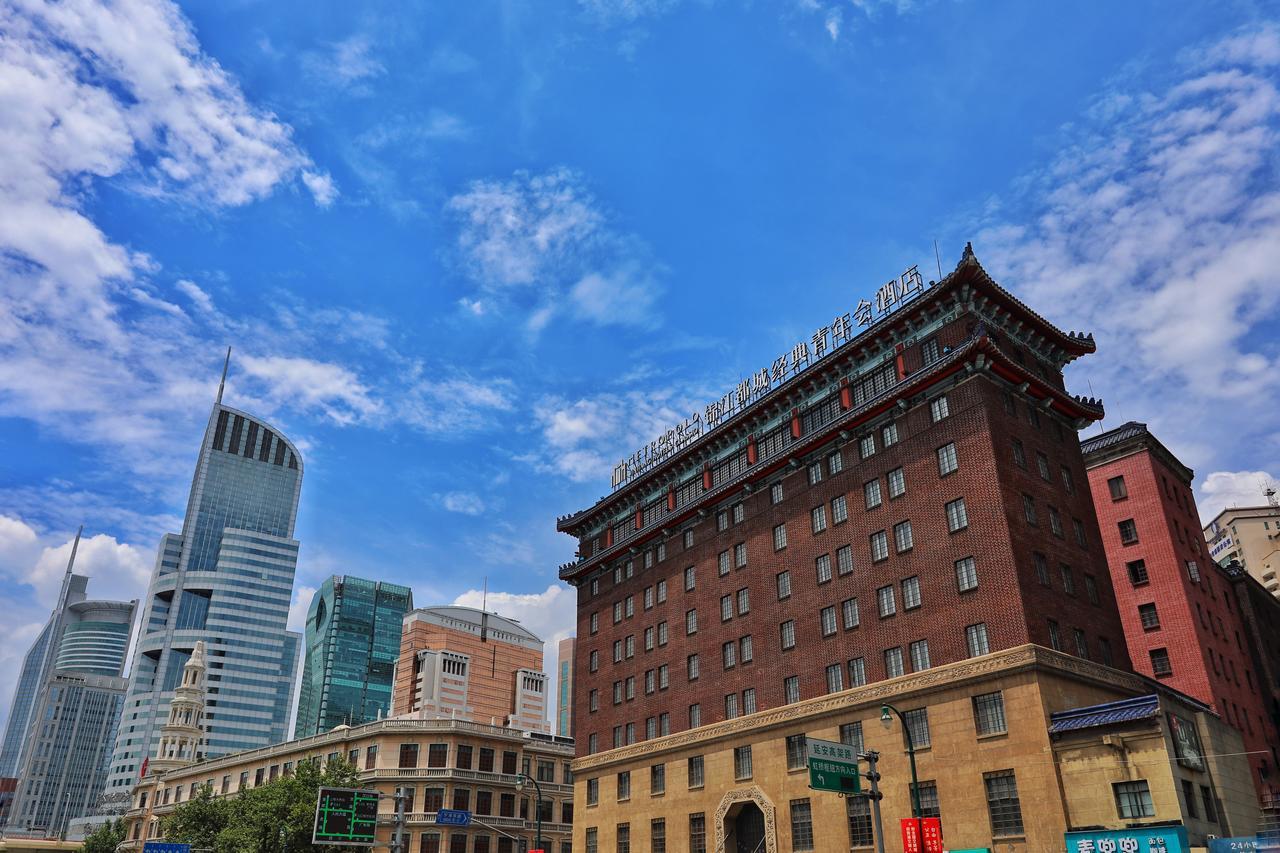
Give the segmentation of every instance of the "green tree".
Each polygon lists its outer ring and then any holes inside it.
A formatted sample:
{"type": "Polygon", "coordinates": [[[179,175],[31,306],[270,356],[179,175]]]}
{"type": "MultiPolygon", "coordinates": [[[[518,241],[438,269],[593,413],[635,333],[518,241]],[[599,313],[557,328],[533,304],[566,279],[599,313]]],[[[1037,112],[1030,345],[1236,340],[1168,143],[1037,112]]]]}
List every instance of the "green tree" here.
{"type": "Polygon", "coordinates": [[[320,768],[317,762],[302,761],[294,774],[245,791],[233,797],[215,797],[207,786],[193,799],[178,807],[165,823],[164,836],[167,841],[183,842],[222,853],[323,853],[325,847],[312,845],[311,840],[318,789],[322,787],[359,787],[359,773],[354,766],[344,761],[333,761],[320,768]]]}
{"type": "Polygon", "coordinates": [[[114,853],[116,846],[125,840],[126,831],[123,820],[118,819],[101,825],[85,838],[84,844],[81,849],[81,853],[114,853]]]}

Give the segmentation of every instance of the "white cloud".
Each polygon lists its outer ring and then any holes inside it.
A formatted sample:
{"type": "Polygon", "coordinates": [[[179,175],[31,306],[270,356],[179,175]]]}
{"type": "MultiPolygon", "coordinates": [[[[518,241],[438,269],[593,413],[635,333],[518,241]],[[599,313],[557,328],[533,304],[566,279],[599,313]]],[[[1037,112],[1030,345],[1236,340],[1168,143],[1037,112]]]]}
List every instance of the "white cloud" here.
{"type": "Polygon", "coordinates": [[[301,178],[304,184],[311,193],[317,204],[322,207],[329,207],[338,196],[338,190],[331,176],[327,173],[321,173],[305,169],[301,174],[301,178]]]}
{"type": "Polygon", "coordinates": [[[1194,53],[1161,83],[1137,92],[1120,89],[1105,92],[1081,121],[1067,130],[1059,158],[1023,182],[1024,190],[1000,201],[974,241],[988,269],[1061,327],[1095,331],[1100,351],[1072,369],[1106,400],[1112,417],[1150,422],[1164,441],[1194,467],[1209,468],[1280,464],[1280,412],[1272,404],[1280,379],[1276,353],[1267,336],[1280,302],[1280,194],[1273,163],[1280,127],[1280,97],[1270,57],[1280,35],[1273,26],[1233,37],[1194,53]],[[1237,458],[1246,448],[1263,458],[1237,458]]]}
{"type": "Polygon", "coordinates": [[[307,73],[317,80],[355,94],[366,95],[373,93],[367,82],[386,73],[385,65],[373,55],[372,39],[366,34],[358,33],[340,41],[327,43],[321,50],[311,51],[303,55],[302,62],[307,73]]]}
{"type": "Polygon", "coordinates": [[[512,388],[509,382],[501,380],[480,381],[465,375],[457,375],[439,379],[427,377],[427,370],[420,364],[406,370],[407,388],[397,396],[395,417],[427,433],[455,435],[491,426],[496,415],[512,410],[512,388]]]}
{"type": "Polygon", "coordinates": [[[827,11],[825,22],[825,28],[828,34],[833,41],[838,40],[840,34],[843,17],[842,11],[838,8],[833,7],[827,11]]]}
{"type": "Polygon", "coordinates": [[[288,630],[300,632],[304,632],[308,613],[312,600],[319,587],[299,585],[294,588],[287,621],[288,630]]]}
{"type": "Polygon", "coordinates": [[[558,642],[576,634],[576,594],[570,587],[560,584],[552,584],[540,593],[523,594],[489,591],[486,598],[483,590],[472,589],[457,596],[453,604],[479,609],[486,602],[489,611],[517,621],[544,641],[544,670],[548,677],[548,714],[554,719],[557,675],[555,663],[558,642]]]}
{"type": "MultiPolygon", "coordinates": [[[[153,550],[119,542],[113,537],[102,533],[82,538],[77,550],[74,572],[90,578],[88,593],[92,599],[130,600],[143,597],[148,583],[155,557],[153,550]]],[[[34,589],[40,603],[51,606],[55,603],[72,549],[72,542],[68,540],[57,546],[46,546],[23,580],[34,589]]]]}
{"type": "Polygon", "coordinates": [[[1266,505],[1267,501],[1264,490],[1268,488],[1280,489],[1280,481],[1265,471],[1215,471],[1206,476],[1200,486],[1200,494],[1197,503],[1203,522],[1209,522],[1223,510],[1234,507],[1253,507],[1266,505]]]}
{"type": "Polygon", "coordinates": [[[214,314],[216,310],[212,297],[204,290],[192,281],[183,279],[176,282],[175,288],[185,295],[198,310],[206,314],[214,314]]]}
{"type": "Polygon", "coordinates": [[[476,516],[483,514],[486,508],[486,504],[480,496],[470,492],[453,491],[439,496],[440,504],[448,511],[467,515],[476,516]]]}
{"type": "Polygon", "coordinates": [[[277,405],[287,405],[300,411],[317,411],[336,423],[350,424],[373,417],[381,410],[381,404],[372,397],[370,390],[348,369],[339,365],[297,357],[240,355],[236,362],[249,376],[266,381],[277,405]]]}
{"type": "Polygon", "coordinates": [[[537,175],[521,171],[508,180],[475,181],[445,206],[458,222],[457,250],[463,271],[490,301],[510,300],[527,314],[526,329],[536,336],[557,313],[555,306],[567,297],[577,318],[602,325],[617,324],[653,325],[653,304],[662,291],[657,277],[663,272],[640,239],[615,227],[577,174],[564,168],[537,175]]]}

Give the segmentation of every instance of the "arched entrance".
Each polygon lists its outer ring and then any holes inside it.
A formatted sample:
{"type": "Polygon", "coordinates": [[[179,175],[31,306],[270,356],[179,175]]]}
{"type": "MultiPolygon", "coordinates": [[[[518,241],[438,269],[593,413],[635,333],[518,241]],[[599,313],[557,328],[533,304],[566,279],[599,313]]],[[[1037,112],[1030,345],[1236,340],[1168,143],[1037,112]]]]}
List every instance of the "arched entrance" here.
{"type": "Polygon", "coordinates": [[[716,853],[778,853],[774,806],[758,787],[752,786],[747,788],[732,790],[725,794],[717,810],[715,827],[716,853]]]}

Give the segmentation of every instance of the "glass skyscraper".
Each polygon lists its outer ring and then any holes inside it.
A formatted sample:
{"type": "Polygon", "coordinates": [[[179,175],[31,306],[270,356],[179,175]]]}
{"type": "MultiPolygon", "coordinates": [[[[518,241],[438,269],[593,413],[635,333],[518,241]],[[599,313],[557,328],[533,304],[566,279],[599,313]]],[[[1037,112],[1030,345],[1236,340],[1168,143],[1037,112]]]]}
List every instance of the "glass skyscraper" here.
{"type": "Polygon", "coordinates": [[[163,536],[148,591],[103,806],[106,813],[127,802],[130,786],[138,779],[144,761],[153,754],[175,689],[197,641],[204,641],[208,660],[205,756],[211,757],[280,742],[286,739],[301,636],[286,629],[299,546],[293,536],[303,471],[300,453],[284,435],[259,419],[221,404],[221,388],[204,434],[181,533],[163,536]]]}
{"type": "Polygon", "coordinates": [[[294,737],[299,738],[325,732],[341,724],[354,726],[386,716],[390,708],[395,668],[400,651],[403,616],[413,608],[410,588],[348,576],[332,576],[317,590],[310,604],[306,626],[306,655],[294,737]]]}
{"type": "Polygon", "coordinates": [[[5,741],[5,759],[11,762],[18,780],[5,832],[53,837],[65,830],[68,822],[91,811],[103,789],[127,683],[122,674],[137,602],[87,600],[87,577],[71,573],[79,538],[78,534],[55,610],[23,662],[5,741]]]}

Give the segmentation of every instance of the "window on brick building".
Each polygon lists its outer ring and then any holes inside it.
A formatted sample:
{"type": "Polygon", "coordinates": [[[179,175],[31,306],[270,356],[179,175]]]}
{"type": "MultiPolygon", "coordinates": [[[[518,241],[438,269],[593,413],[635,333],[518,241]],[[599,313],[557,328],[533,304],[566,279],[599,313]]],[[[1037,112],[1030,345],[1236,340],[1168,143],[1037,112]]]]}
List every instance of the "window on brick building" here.
{"type": "Polygon", "coordinates": [[[689,706],[688,710],[689,728],[692,729],[699,727],[701,724],[701,707],[699,703],[694,703],[689,706]]]}
{"type": "Polygon", "coordinates": [[[1135,521],[1132,519],[1126,519],[1119,522],[1117,526],[1122,544],[1128,545],[1133,544],[1138,542],[1138,534],[1135,521]]]}
{"type": "Polygon", "coordinates": [[[922,366],[927,366],[938,360],[939,356],[939,346],[936,338],[930,338],[920,345],[921,362],[922,366]]]}
{"type": "Polygon", "coordinates": [[[771,504],[779,504],[783,499],[783,487],[780,481],[772,484],[770,490],[771,504]]]}
{"type": "Polygon", "coordinates": [[[822,481],[823,476],[823,467],[821,461],[816,461],[809,464],[807,467],[808,482],[811,487],[822,481]]]}
{"type": "Polygon", "coordinates": [[[900,676],[904,674],[904,664],[903,653],[901,647],[895,647],[885,650],[884,654],[886,677],[891,678],[900,676]]]}
{"type": "Polygon", "coordinates": [[[859,440],[859,454],[861,459],[866,459],[873,455],[876,451],[874,435],[866,435],[859,440]]]}
{"type": "Polygon", "coordinates": [[[735,719],[738,715],[738,696],[736,692],[725,695],[724,699],[725,713],[725,719],[735,719]]]}
{"type": "Polygon", "coordinates": [[[722,644],[722,656],[723,668],[727,670],[734,667],[737,662],[737,642],[731,640],[722,644]]]}
{"type": "Polygon", "coordinates": [[[800,701],[800,692],[798,676],[789,676],[784,679],[783,685],[784,691],[784,704],[792,704],[800,701]]]}
{"type": "Polygon", "coordinates": [[[850,545],[844,545],[836,550],[837,566],[837,571],[840,576],[846,575],[852,572],[854,567],[853,562],[851,547],[850,545]]]}
{"type": "Polygon", "coordinates": [[[744,587],[735,593],[735,598],[737,610],[737,615],[742,616],[747,614],[750,610],[749,593],[749,589],[744,587]]]}
{"type": "Polygon", "coordinates": [[[838,474],[842,469],[842,456],[839,449],[830,453],[827,457],[828,474],[833,475],[838,474]]]}
{"type": "Polygon", "coordinates": [[[687,529],[682,533],[683,548],[688,549],[692,548],[694,541],[693,529],[687,529]]]}
{"type": "Polygon", "coordinates": [[[827,528],[826,504],[812,508],[811,513],[811,530],[813,534],[824,532],[827,528]]]}
{"type": "Polygon", "coordinates": [[[740,502],[735,504],[731,507],[732,519],[733,524],[739,524],[744,520],[745,514],[745,508],[743,503],[740,502]]]}
{"type": "Polygon", "coordinates": [[[858,602],[856,598],[850,598],[843,601],[841,605],[843,628],[849,630],[858,627],[860,623],[858,602]]]}
{"type": "Polygon", "coordinates": [[[1059,624],[1054,619],[1048,619],[1048,623],[1049,636],[1051,648],[1058,651],[1062,651],[1061,633],[1059,624]]]}
{"type": "Polygon", "coordinates": [[[791,577],[789,571],[784,570],[776,576],[777,597],[780,601],[789,598],[791,594],[791,577]]]}
{"type": "Polygon", "coordinates": [[[978,578],[976,570],[976,563],[973,557],[965,557],[955,562],[954,566],[958,590],[960,592],[966,592],[978,588],[978,578]]]}
{"type": "Polygon", "coordinates": [[[1124,477],[1122,475],[1114,477],[1108,479],[1107,483],[1111,498],[1114,502],[1127,498],[1128,494],[1124,477]]]}
{"type": "Polygon", "coordinates": [[[741,542],[734,545],[734,563],[736,568],[744,568],[747,564],[747,548],[745,542],[741,542]]]}
{"type": "Polygon", "coordinates": [[[970,657],[975,657],[989,653],[990,649],[986,623],[978,623],[967,626],[965,630],[967,650],[970,657]]]}
{"type": "Polygon", "coordinates": [[[948,527],[948,531],[952,533],[962,530],[968,527],[967,510],[964,498],[959,498],[945,504],[945,509],[948,527]]]}
{"type": "Polygon", "coordinates": [[[697,653],[687,656],[687,676],[689,681],[697,680],[699,676],[699,657],[697,653]]]}
{"type": "Polygon", "coordinates": [[[929,669],[931,665],[927,640],[922,639],[910,643],[909,650],[913,672],[920,672],[929,669]]]}
{"type": "Polygon", "coordinates": [[[849,677],[849,685],[852,687],[861,686],[866,684],[866,676],[865,659],[861,657],[849,659],[847,666],[849,677]]]}
{"type": "Polygon", "coordinates": [[[696,608],[686,612],[686,635],[692,635],[698,631],[697,612],[696,608]]]}
{"type": "Polygon", "coordinates": [[[892,422],[882,428],[881,434],[882,440],[882,446],[886,448],[895,445],[899,439],[897,425],[892,422]]]}
{"type": "Polygon", "coordinates": [[[721,532],[727,530],[729,526],[729,516],[727,510],[721,510],[716,513],[716,524],[717,532],[721,532]]]}
{"type": "Polygon", "coordinates": [[[1100,605],[1100,599],[1096,577],[1091,574],[1084,574],[1084,581],[1087,598],[1092,605],[1100,605]]]}
{"type": "Polygon", "coordinates": [[[726,594],[721,597],[720,601],[722,621],[727,621],[731,619],[733,615],[733,603],[731,594],[726,594]]]}
{"type": "Polygon", "coordinates": [[[1034,500],[1032,496],[1027,494],[1023,494],[1022,499],[1025,521],[1032,526],[1038,526],[1038,516],[1034,500]]]}
{"type": "Polygon", "coordinates": [[[1060,470],[1062,480],[1065,490],[1069,494],[1074,494],[1074,481],[1072,473],[1066,466],[1062,466],[1060,470]]]}
{"type": "Polygon", "coordinates": [[[1153,672],[1157,676],[1170,676],[1173,672],[1167,648],[1150,649],[1149,655],[1153,672]]]}
{"type": "Polygon", "coordinates": [[[664,603],[667,598],[667,584],[666,580],[659,580],[656,584],[656,599],[657,603],[664,603]]]}
{"type": "Polygon", "coordinates": [[[1201,577],[1196,561],[1192,561],[1188,560],[1185,564],[1189,579],[1194,583],[1200,583],[1201,577]]]}
{"type": "Polygon", "coordinates": [[[894,525],[894,532],[895,548],[897,553],[903,553],[912,549],[914,545],[913,534],[910,520],[906,520],[894,525]]]}
{"type": "Polygon", "coordinates": [[[930,401],[930,410],[931,420],[935,423],[945,418],[949,415],[949,409],[947,397],[943,394],[930,401]]]}
{"type": "Polygon", "coordinates": [[[848,515],[847,498],[842,494],[833,499],[831,503],[832,511],[832,523],[837,525],[847,521],[848,515]]]}
{"type": "Polygon", "coordinates": [[[922,601],[920,584],[918,576],[913,576],[903,580],[901,584],[902,588],[903,606],[904,610],[910,610],[921,606],[922,601]]]}
{"type": "Polygon", "coordinates": [[[886,476],[888,487],[888,495],[891,500],[900,497],[905,494],[905,475],[902,467],[898,467],[888,472],[886,476]]]}
{"type": "Polygon", "coordinates": [[[1043,553],[1037,552],[1033,552],[1033,562],[1038,582],[1045,587],[1051,586],[1047,557],[1043,553]]]}
{"type": "Polygon", "coordinates": [[[938,448],[936,452],[939,472],[939,476],[945,476],[958,470],[958,459],[956,447],[954,441],[938,448]]]}
{"type": "Polygon", "coordinates": [[[787,539],[785,523],[774,526],[772,533],[773,539],[773,544],[775,551],[780,551],[786,548],[787,544],[787,539]]]}
{"type": "Polygon", "coordinates": [[[1076,655],[1082,658],[1089,659],[1089,652],[1085,632],[1081,629],[1077,628],[1073,630],[1074,643],[1076,651],[1076,655]]]}
{"type": "Polygon", "coordinates": [[[881,619],[896,614],[896,604],[894,588],[891,584],[877,589],[877,596],[878,611],[881,619]]]}
{"type": "Polygon", "coordinates": [[[696,583],[696,570],[694,566],[689,566],[684,571],[684,590],[687,592],[694,590],[696,583]]]}
{"type": "Polygon", "coordinates": [[[722,577],[728,575],[731,567],[730,562],[730,553],[727,549],[720,552],[717,557],[717,565],[718,575],[722,577]]]}
{"type": "Polygon", "coordinates": [[[1149,582],[1148,572],[1144,560],[1137,560],[1126,563],[1127,572],[1131,583],[1135,586],[1143,585],[1149,582]]]}
{"type": "Polygon", "coordinates": [[[820,614],[820,624],[822,635],[825,637],[834,635],[837,630],[836,609],[834,605],[830,605],[821,609],[820,614]]]}
{"type": "Polygon", "coordinates": [[[743,691],[743,699],[742,706],[744,714],[751,714],[757,711],[757,707],[756,692],[755,688],[748,688],[743,691]]]}
{"type": "Polygon", "coordinates": [[[825,670],[827,690],[828,693],[833,693],[844,689],[843,680],[843,668],[839,663],[828,665],[825,670]]]}
{"type": "Polygon", "coordinates": [[[1045,482],[1052,482],[1052,476],[1048,458],[1043,452],[1037,451],[1036,453],[1037,469],[1040,476],[1045,482]]]}
{"type": "Polygon", "coordinates": [[[795,624],[795,620],[788,620],[780,624],[780,633],[781,649],[786,650],[794,648],[796,643],[795,624]]]}
{"type": "Polygon", "coordinates": [[[869,537],[871,556],[873,562],[878,562],[888,558],[888,545],[887,532],[883,530],[874,533],[869,537]]]}
{"type": "Polygon", "coordinates": [[[1058,538],[1064,538],[1064,528],[1059,510],[1055,507],[1049,505],[1048,512],[1052,534],[1058,538]]]}
{"type": "Polygon", "coordinates": [[[1072,568],[1065,564],[1060,564],[1060,572],[1064,593],[1071,595],[1075,594],[1074,576],[1072,568]]]}
{"type": "Polygon", "coordinates": [[[1072,522],[1075,536],[1077,543],[1082,547],[1087,547],[1087,541],[1084,523],[1079,518],[1073,518],[1072,522]]]}
{"type": "Polygon", "coordinates": [[[880,481],[877,479],[864,483],[864,490],[865,508],[869,510],[880,506],[882,502],[881,488],[880,481]]]}
{"type": "Polygon", "coordinates": [[[832,570],[830,556],[829,554],[821,554],[815,560],[816,577],[818,584],[823,584],[832,580],[832,570]]]}
{"type": "Polygon", "coordinates": [[[1122,819],[1135,819],[1156,816],[1147,780],[1138,780],[1112,784],[1118,815],[1122,819]]]}
{"type": "Polygon", "coordinates": [[[1012,441],[1013,460],[1019,468],[1026,469],[1027,465],[1025,450],[1022,442],[1015,437],[1012,441]]]}
{"type": "Polygon", "coordinates": [[[1111,650],[1110,641],[1105,637],[1098,638],[1099,650],[1099,659],[1102,664],[1109,667],[1113,665],[1113,659],[1111,650]]]}

